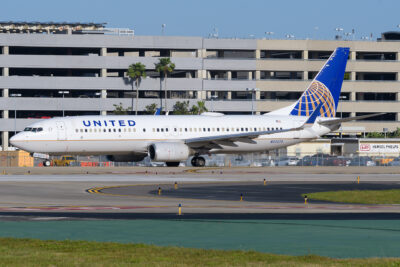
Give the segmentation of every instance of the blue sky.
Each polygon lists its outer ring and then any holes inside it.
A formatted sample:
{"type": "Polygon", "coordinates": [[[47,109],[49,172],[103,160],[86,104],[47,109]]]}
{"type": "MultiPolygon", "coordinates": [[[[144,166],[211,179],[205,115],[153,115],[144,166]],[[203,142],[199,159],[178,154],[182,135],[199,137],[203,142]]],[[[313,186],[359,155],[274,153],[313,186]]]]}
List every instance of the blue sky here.
{"type": "Polygon", "coordinates": [[[184,0],[145,1],[101,0],[71,0],[65,1],[54,0],[2,1],[0,12],[0,20],[6,21],[10,20],[27,21],[107,22],[109,27],[127,27],[135,30],[135,35],[161,35],[161,24],[166,24],[165,35],[204,36],[214,33],[214,29],[218,29],[219,37],[264,38],[266,32],[274,32],[273,38],[283,39],[288,34],[294,35],[295,39],[333,39],[335,32],[335,28],[343,28],[345,32],[350,32],[355,29],[355,40],[373,33],[373,38],[379,37],[382,32],[392,30],[400,30],[397,26],[400,22],[399,12],[400,8],[400,0],[305,0],[301,1],[291,0],[202,0],[198,1],[184,0]]]}

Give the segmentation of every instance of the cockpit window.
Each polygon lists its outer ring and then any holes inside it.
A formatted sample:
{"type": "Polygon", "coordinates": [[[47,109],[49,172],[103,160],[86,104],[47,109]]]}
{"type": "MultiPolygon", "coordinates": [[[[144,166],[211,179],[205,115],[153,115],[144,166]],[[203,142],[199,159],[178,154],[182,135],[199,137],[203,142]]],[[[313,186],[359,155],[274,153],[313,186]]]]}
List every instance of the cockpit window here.
{"type": "Polygon", "coordinates": [[[35,132],[39,132],[43,131],[43,128],[42,127],[34,128],[30,127],[27,127],[23,130],[26,131],[35,132]]]}

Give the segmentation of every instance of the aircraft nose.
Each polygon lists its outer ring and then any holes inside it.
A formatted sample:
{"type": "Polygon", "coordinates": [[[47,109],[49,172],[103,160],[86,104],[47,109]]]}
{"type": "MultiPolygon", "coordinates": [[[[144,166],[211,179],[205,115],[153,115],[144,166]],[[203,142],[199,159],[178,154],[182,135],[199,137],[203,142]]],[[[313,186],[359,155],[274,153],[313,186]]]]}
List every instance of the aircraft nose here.
{"type": "Polygon", "coordinates": [[[20,134],[15,134],[17,135],[12,136],[9,141],[11,145],[12,144],[14,147],[18,141],[19,139],[20,141],[20,137],[18,135],[20,134]]]}

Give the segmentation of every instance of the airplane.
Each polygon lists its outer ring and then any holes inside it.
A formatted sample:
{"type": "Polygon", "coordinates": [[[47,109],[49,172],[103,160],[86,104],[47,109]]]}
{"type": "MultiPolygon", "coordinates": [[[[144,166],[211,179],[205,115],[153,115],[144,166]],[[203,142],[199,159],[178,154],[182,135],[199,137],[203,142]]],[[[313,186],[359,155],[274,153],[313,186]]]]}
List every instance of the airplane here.
{"type": "MultiPolygon", "coordinates": [[[[339,128],[342,122],[367,118],[381,114],[372,114],[360,116],[343,118],[335,118],[348,57],[350,49],[345,47],[337,47],[316,76],[297,101],[291,105],[262,115],[225,115],[221,113],[206,112],[200,115],[140,115],[136,116],[130,115],[84,116],[58,117],[37,122],[27,127],[21,132],[15,135],[10,139],[10,143],[17,148],[33,153],[42,153],[50,155],[107,155],[108,160],[122,162],[134,162],[141,161],[148,155],[152,161],[165,162],[167,166],[179,166],[180,162],[192,157],[191,164],[197,167],[204,167],[206,162],[202,155],[259,152],[263,152],[289,146],[320,137],[339,128]]],[[[50,164],[48,160],[44,162],[46,166],[50,164]]]]}

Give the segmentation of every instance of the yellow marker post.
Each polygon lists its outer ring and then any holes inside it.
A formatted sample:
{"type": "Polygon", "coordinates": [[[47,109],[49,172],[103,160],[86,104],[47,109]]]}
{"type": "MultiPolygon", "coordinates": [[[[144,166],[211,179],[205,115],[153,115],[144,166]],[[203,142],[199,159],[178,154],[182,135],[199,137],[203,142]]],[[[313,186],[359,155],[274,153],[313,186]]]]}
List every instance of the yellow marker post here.
{"type": "Polygon", "coordinates": [[[359,185],[360,181],[360,176],[358,176],[357,178],[357,182],[359,185]]]}
{"type": "Polygon", "coordinates": [[[178,183],[176,181],[174,184],[174,189],[177,190],[178,188],[178,183]]]}
{"type": "Polygon", "coordinates": [[[265,178],[263,181],[264,182],[264,186],[266,186],[267,182],[265,178]]]}
{"type": "Polygon", "coordinates": [[[178,214],[179,216],[182,215],[182,206],[180,203],[178,206],[178,214]]]}
{"type": "Polygon", "coordinates": [[[308,199],[306,194],[304,197],[304,203],[307,204],[308,204],[307,201],[308,199]]]}
{"type": "Polygon", "coordinates": [[[161,187],[159,187],[158,190],[158,195],[161,195],[162,189],[161,191],[161,187]]]}
{"type": "Polygon", "coordinates": [[[243,201],[243,194],[241,194],[240,197],[240,201],[243,201]]]}

